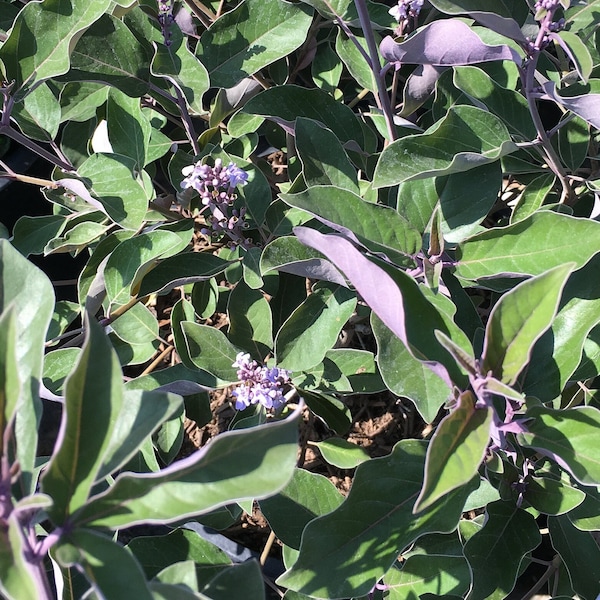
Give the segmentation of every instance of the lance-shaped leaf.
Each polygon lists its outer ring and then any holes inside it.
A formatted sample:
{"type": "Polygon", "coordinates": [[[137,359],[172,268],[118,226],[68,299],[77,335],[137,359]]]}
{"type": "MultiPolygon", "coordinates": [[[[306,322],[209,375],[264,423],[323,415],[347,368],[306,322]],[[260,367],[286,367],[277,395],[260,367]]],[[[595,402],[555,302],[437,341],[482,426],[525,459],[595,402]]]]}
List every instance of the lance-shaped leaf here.
{"type": "MultiPolygon", "coordinates": [[[[14,426],[14,418],[18,405],[18,401],[21,391],[21,382],[19,376],[16,344],[17,346],[17,321],[14,307],[10,307],[0,315],[0,434],[5,439],[9,439],[11,435],[7,433],[8,426],[14,426]]],[[[0,459],[3,459],[4,443],[0,448],[0,459]]]]}
{"type": "Polygon", "coordinates": [[[429,444],[425,466],[424,484],[413,510],[417,513],[429,507],[447,493],[468,483],[476,474],[489,442],[492,419],[492,408],[475,408],[475,397],[468,391],[460,395],[456,407],[440,422],[429,444]]]}
{"type": "Polygon", "coordinates": [[[401,43],[396,43],[390,35],[381,42],[380,49],[382,56],[389,62],[399,62],[405,64],[428,64],[434,66],[453,66],[466,65],[498,60],[510,60],[518,64],[522,63],[518,53],[512,48],[506,45],[487,46],[479,37],[465,22],[454,19],[445,19],[436,21],[420,29],[407,40],[401,43]]]}
{"type": "Polygon", "coordinates": [[[47,0],[42,3],[35,2],[27,4],[17,17],[7,39],[0,50],[0,59],[4,64],[5,79],[15,81],[15,89],[21,97],[34,82],[53,77],[67,72],[70,64],[70,51],[74,38],[104,14],[110,5],[110,0],[95,0],[88,2],[72,2],[72,0],[47,0]]]}
{"type": "Polygon", "coordinates": [[[557,267],[523,282],[502,296],[494,307],[487,323],[483,353],[482,357],[484,372],[491,371],[496,378],[510,385],[514,384],[519,374],[528,362],[534,344],[551,325],[556,313],[564,285],[574,267],[573,262],[557,267]]]}
{"type": "Polygon", "coordinates": [[[501,276],[509,274],[538,275],[557,266],[573,262],[576,268],[583,266],[592,256],[600,251],[600,223],[589,219],[583,219],[548,211],[540,211],[521,221],[507,227],[495,228],[474,236],[460,244],[457,250],[457,275],[469,279],[501,276]]]}
{"type": "Polygon", "coordinates": [[[122,474],[108,491],[94,498],[73,517],[75,523],[116,529],[143,523],[169,523],[205,513],[230,503],[254,498],[261,499],[280,491],[291,478],[296,461],[297,446],[296,441],[300,411],[296,411],[292,416],[284,420],[255,427],[221,434],[200,450],[157,473],[145,474],[122,474]]]}
{"type": "Polygon", "coordinates": [[[126,600],[133,597],[143,600],[151,600],[155,597],[151,593],[140,566],[130,552],[104,535],[93,531],[78,529],[65,536],[53,550],[56,560],[64,567],[80,567],[91,586],[99,597],[117,600],[126,600]]]}
{"type": "Polygon", "coordinates": [[[6,240],[2,239],[0,243],[0,314],[13,304],[16,317],[16,354],[19,377],[22,384],[17,402],[18,408],[14,430],[17,448],[17,458],[21,471],[21,476],[15,489],[20,489],[20,493],[26,495],[33,491],[34,480],[33,476],[36,451],[38,422],[41,412],[38,394],[42,373],[44,343],[47,329],[52,317],[54,304],[54,291],[52,285],[44,273],[27,260],[6,240]]]}
{"type": "Polygon", "coordinates": [[[278,579],[278,583],[297,592],[320,598],[337,598],[358,597],[366,594],[393,564],[402,550],[422,535],[429,532],[450,532],[456,527],[467,495],[477,485],[470,485],[451,492],[428,509],[418,515],[412,514],[412,507],[421,487],[426,445],[419,441],[407,440],[398,443],[389,456],[367,461],[357,468],[352,488],[347,498],[341,506],[329,514],[311,521],[303,532],[298,561],[278,579]]]}
{"type": "Polygon", "coordinates": [[[354,311],[357,301],[355,293],[344,287],[333,284],[319,284],[314,291],[292,314],[284,323],[278,333],[275,342],[275,354],[277,365],[282,368],[294,371],[310,369],[322,361],[326,353],[335,343],[342,329],[354,311]]]}
{"type": "Polygon", "coordinates": [[[563,410],[553,410],[539,405],[527,411],[526,416],[534,420],[527,423],[527,432],[518,435],[519,443],[526,447],[532,448],[555,461],[572,475],[576,480],[585,485],[600,485],[600,447],[598,443],[598,429],[600,425],[600,410],[590,406],[563,410]]]}
{"type": "Polygon", "coordinates": [[[42,490],[53,498],[54,503],[49,512],[54,522],[60,525],[74,511],[85,503],[101,468],[123,401],[122,374],[114,349],[98,324],[88,318],[86,339],[75,369],[69,376],[65,385],[65,401],[60,430],[55,451],[42,478],[42,490]]]}
{"type": "Polygon", "coordinates": [[[503,600],[513,588],[519,571],[519,567],[526,553],[537,547],[541,541],[539,530],[533,516],[509,502],[498,501],[486,506],[487,520],[483,528],[472,536],[465,545],[464,552],[473,574],[473,586],[470,598],[485,598],[493,600],[503,600]]]}
{"type": "Polygon", "coordinates": [[[586,83],[592,72],[593,66],[593,60],[585,44],[579,36],[574,33],[567,31],[563,31],[559,34],[553,32],[549,34],[549,38],[562,48],[572,62],[581,80],[586,83]]]}
{"type": "Polygon", "coordinates": [[[396,211],[388,207],[367,202],[349,190],[327,185],[311,187],[297,194],[281,194],[281,198],[291,206],[307,211],[332,228],[342,232],[348,237],[375,252],[387,253],[390,259],[395,259],[405,263],[409,257],[417,253],[422,244],[421,235],[396,211]]]}
{"type": "Polygon", "coordinates": [[[473,106],[459,105],[450,108],[446,116],[428,129],[425,133],[401,138],[385,148],[378,161],[373,178],[373,186],[377,188],[392,186],[411,179],[419,179],[467,171],[476,167],[493,162],[517,149],[504,123],[495,115],[473,106]]]}
{"type": "Polygon", "coordinates": [[[262,68],[291,53],[304,43],[309,28],[312,21],[312,11],[305,6],[276,0],[247,0],[235,9],[226,13],[220,18],[201,36],[197,51],[210,74],[211,85],[219,87],[230,88],[243,79],[252,75],[262,68]]]}

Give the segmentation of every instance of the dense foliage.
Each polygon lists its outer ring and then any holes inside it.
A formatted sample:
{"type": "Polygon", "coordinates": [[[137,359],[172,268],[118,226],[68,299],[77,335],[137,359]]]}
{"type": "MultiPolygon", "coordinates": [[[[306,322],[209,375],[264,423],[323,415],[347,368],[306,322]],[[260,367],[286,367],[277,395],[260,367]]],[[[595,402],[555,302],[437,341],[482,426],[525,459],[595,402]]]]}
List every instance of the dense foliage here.
{"type": "Polygon", "coordinates": [[[53,167],[49,180],[34,179],[0,161],[7,177],[42,187],[52,214],[22,217],[11,232],[0,226],[0,595],[11,600],[265,598],[262,568],[257,560],[238,564],[182,523],[201,522],[225,530],[256,502],[283,547],[285,571],[271,586],[288,600],[319,598],[506,598],[531,565],[540,567],[526,598],[540,591],[558,598],[593,600],[600,594],[600,386],[600,32],[600,0],[406,0],[383,2],[367,0],[158,0],[4,0],[0,2],[2,94],[0,133],[53,167]],[[348,399],[383,392],[412,403],[428,427],[425,439],[401,439],[386,456],[371,458],[344,438],[352,423],[348,399]],[[321,422],[328,438],[319,444],[325,461],[353,472],[351,492],[344,497],[327,478],[298,467],[298,427],[306,417],[321,422]],[[238,412],[229,429],[186,458],[179,458],[184,420],[210,421],[209,391],[226,388],[238,412]],[[53,284],[27,257],[56,253],[82,254],[88,259],[77,280],[77,301],[55,301],[53,284]],[[42,406],[62,404],[62,422],[50,456],[38,452],[42,406]],[[134,535],[136,525],[169,525],[167,535],[134,535]],[[170,322],[159,321],[156,305],[171,298],[170,322]],[[127,547],[115,533],[129,531],[127,547]]]}

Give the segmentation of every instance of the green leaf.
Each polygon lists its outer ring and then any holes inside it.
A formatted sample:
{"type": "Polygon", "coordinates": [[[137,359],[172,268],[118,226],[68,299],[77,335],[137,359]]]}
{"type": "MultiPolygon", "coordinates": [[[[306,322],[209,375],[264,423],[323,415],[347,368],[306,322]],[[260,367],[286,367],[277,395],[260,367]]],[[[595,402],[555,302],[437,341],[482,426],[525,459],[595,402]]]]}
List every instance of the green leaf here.
{"type": "Polygon", "coordinates": [[[4,312],[10,305],[14,305],[17,324],[16,339],[16,356],[20,380],[23,384],[17,401],[18,411],[14,430],[17,448],[16,460],[19,464],[21,473],[19,483],[13,488],[18,496],[29,494],[35,484],[34,473],[34,465],[36,453],[38,424],[41,411],[38,390],[42,375],[43,353],[46,332],[52,316],[54,303],[54,291],[52,285],[44,273],[27,260],[6,240],[0,238],[0,314],[4,312]]]}
{"type": "Polygon", "coordinates": [[[596,487],[587,487],[582,490],[586,495],[582,503],[572,510],[567,515],[569,519],[577,529],[585,531],[596,531],[600,530],[600,488],[596,487]]]}
{"type": "Polygon", "coordinates": [[[325,424],[339,435],[345,435],[349,430],[352,424],[352,419],[350,411],[344,403],[333,396],[316,392],[309,391],[305,389],[299,389],[300,395],[304,400],[312,412],[325,422],[325,424]]]}
{"type": "Polygon", "coordinates": [[[42,3],[35,2],[27,5],[20,12],[15,21],[8,37],[0,50],[0,59],[4,65],[5,78],[10,81],[15,80],[15,89],[22,98],[35,82],[50,78],[68,72],[70,64],[70,51],[74,39],[95,21],[103,15],[110,5],[110,0],[95,0],[91,2],[73,2],[69,0],[47,0],[42,3]]]}
{"type": "Polygon", "coordinates": [[[242,261],[243,277],[245,283],[250,289],[257,290],[264,286],[264,281],[261,274],[260,267],[260,262],[262,254],[262,248],[258,247],[251,247],[243,255],[242,261]]]}
{"type": "Polygon", "coordinates": [[[200,590],[208,600],[230,600],[233,598],[250,598],[258,600],[265,600],[265,587],[260,566],[256,560],[251,560],[230,567],[217,575],[210,583],[200,590]]]}
{"type": "Polygon", "coordinates": [[[138,171],[146,165],[146,159],[152,128],[146,115],[142,110],[138,99],[127,96],[122,92],[116,89],[112,89],[109,94],[106,109],[106,117],[109,141],[115,153],[124,155],[134,160],[138,171]]]}
{"type": "Polygon", "coordinates": [[[59,97],[61,108],[61,123],[68,123],[72,121],[79,122],[83,122],[96,118],[96,114],[97,108],[103,105],[107,100],[110,88],[99,83],[91,82],[73,82],[64,84],[59,97]]]}
{"type": "Polygon", "coordinates": [[[127,547],[142,567],[147,578],[152,579],[162,570],[171,564],[187,560],[193,560],[196,564],[196,573],[200,584],[211,579],[227,566],[231,565],[231,561],[225,552],[193,531],[183,528],[179,528],[166,535],[136,537],[128,543],[127,547]]]}
{"type": "Polygon", "coordinates": [[[66,379],[77,360],[81,351],[81,348],[62,348],[47,353],[44,358],[43,384],[52,392],[56,394],[61,394],[66,379]]]}
{"type": "Polygon", "coordinates": [[[337,348],[329,350],[326,354],[325,360],[332,362],[342,375],[348,381],[350,388],[346,391],[351,391],[355,393],[372,393],[385,390],[385,385],[379,373],[374,354],[368,351],[349,348],[337,348]]]}
{"type": "Polygon", "coordinates": [[[20,521],[16,512],[8,515],[0,531],[0,594],[8,600],[38,600],[46,593],[44,589],[40,589],[39,580],[31,561],[26,560],[26,542],[20,521]]]}
{"type": "Polygon", "coordinates": [[[333,94],[339,83],[343,69],[343,65],[339,59],[338,54],[334,51],[329,43],[318,44],[315,56],[311,64],[311,74],[314,82],[317,87],[329,93],[333,94]]]}
{"type": "Polygon", "coordinates": [[[587,219],[577,218],[549,211],[541,211],[535,213],[530,217],[507,227],[494,228],[468,239],[457,247],[457,275],[469,279],[503,276],[509,274],[538,275],[560,265],[575,262],[575,268],[580,268],[595,254],[600,251],[600,223],[587,219]]]}
{"type": "Polygon", "coordinates": [[[524,497],[535,509],[549,515],[558,515],[566,513],[572,510],[583,502],[586,497],[585,492],[572,486],[548,477],[532,477],[527,480],[527,485],[524,497]]]}
{"type": "Polygon", "coordinates": [[[344,498],[331,482],[326,477],[301,469],[296,468],[292,478],[285,488],[275,495],[260,501],[260,509],[278,538],[286,545],[296,549],[300,547],[302,533],[308,523],[317,517],[328,513],[336,508],[343,502],[344,498]]]}
{"type": "Polygon", "coordinates": [[[590,137],[589,125],[580,117],[574,115],[571,119],[558,130],[558,147],[561,158],[570,170],[574,172],[581,167],[587,156],[590,137]]]}
{"type": "Polygon", "coordinates": [[[30,216],[24,216],[20,217],[14,226],[12,244],[21,254],[26,257],[30,254],[41,254],[49,241],[60,234],[66,223],[65,217],[56,215],[34,217],[30,216]]]}
{"type": "Polygon", "coordinates": [[[362,146],[364,142],[364,137],[360,123],[351,109],[345,105],[335,100],[327,93],[318,89],[308,89],[289,84],[284,86],[276,86],[262,92],[250,99],[242,110],[248,114],[264,116],[291,130],[295,121],[300,116],[320,122],[330,129],[343,144],[352,141],[362,146]]]}
{"type": "MultiPolygon", "coordinates": [[[[377,85],[371,69],[364,57],[355,45],[357,43],[361,45],[364,51],[368,54],[368,50],[367,43],[364,36],[359,33],[355,33],[355,38],[350,40],[344,31],[340,28],[337,33],[335,45],[335,51],[352,76],[361,87],[372,92],[376,91],[377,85]]],[[[375,33],[375,38],[377,46],[380,44],[381,38],[375,33]]]]}
{"type": "Polygon", "coordinates": [[[126,304],[137,291],[136,287],[142,279],[155,265],[157,260],[171,256],[179,252],[187,245],[175,232],[157,230],[137,235],[122,242],[115,248],[107,261],[104,274],[107,294],[112,304],[126,304]]]}
{"type": "Polygon", "coordinates": [[[105,14],[89,28],[79,40],[71,53],[71,69],[59,78],[64,81],[91,81],[114,86],[131,97],[141,97],[148,91],[150,75],[148,65],[148,58],[144,48],[124,23],[120,20],[105,14]]]}
{"type": "Polygon", "coordinates": [[[600,590],[600,549],[590,533],[580,531],[574,527],[566,516],[548,517],[548,525],[552,545],[560,555],[566,567],[574,591],[584,600],[595,600],[600,590]]]}
{"type": "Polygon", "coordinates": [[[309,442],[318,448],[326,462],[341,469],[353,469],[370,458],[368,453],[361,447],[341,438],[330,438],[320,442],[309,442]]]}
{"type": "Polygon", "coordinates": [[[78,169],[78,174],[90,182],[89,190],[96,196],[105,209],[109,217],[117,224],[126,229],[137,231],[140,227],[146,214],[148,203],[144,190],[132,173],[131,164],[126,157],[113,154],[100,154],[96,153],[89,157],[78,169]]]}
{"type": "Polygon", "coordinates": [[[76,366],[65,383],[66,397],[63,413],[62,434],[57,442],[57,447],[42,477],[42,490],[53,498],[54,503],[49,512],[55,524],[62,524],[76,509],[85,504],[101,469],[123,403],[122,374],[117,358],[101,328],[92,319],[88,319],[86,339],[76,366]]]}
{"type": "Polygon", "coordinates": [[[392,568],[385,576],[383,581],[388,591],[386,598],[390,600],[405,600],[412,597],[419,598],[425,595],[434,594],[438,597],[450,598],[452,595],[462,597],[469,587],[470,583],[470,573],[468,564],[463,556],[415,555],[408,558],[403,564],[402,569],[392,568]]]}
{"type": "Polygon", "coordinates": [[[210,74],[211,86],[230,88],[243,79],[252,75],[264,67],[291,53],[303,44],[312,20],[312,11],[305,6],[292,4],[278,0],[248,0],[234,9],[224,14],[201,36],[197,51],[210,74]]]}
{"type": "Polygon", "coordinates": [[[191,361],[195,366],[226,382],[237,382],[236,368],[232,366],[239,351],[228,339],[223,332],[212,327],[191,322],[185,322],[181,324],[191,361]]]}
{"type": "Polygon", "coordinates": [[[178,454],[181,448],[184,436],[184,413],[183,406],[180,406],[180,410],[163,423],[156,432],[153,437],[154,444],[163,463],[167,465],[171,464],[178,454]]]}
{"type": "Polygon", "coordinates": [[[570,31],[562,31],[553,37],[554,41],[560,45],[565,51],[573,63],[578,74],[581,80],[586,83],[592,73],[594,65],[593,60],[585,44],[579,36],[570,31]]]}
{"type": "Polygon", "coordinates": [[[45,142],[52,141],[57,135],[61,117],[60,105],[57,99],[46,83],[42,83],[24,97],[22,101],[15,104],[10,116],[15,119],[22,132],[28,137],[45,142]]]}
{"type": "Polygon", "coordinates": [[[483,353],[483,368],[485,372],[491,371],[496,378],[509,385],[513,385],[522,369],[527,365],[534,344],[551,325],[557,312],[560,297],[567,279],[573,269],[573,264],[564,264],[523,282],[502,296],[494,307],[487,323],[483,353]]]}
{"type": "Polygon", "coordinates": [[[155,317],[149,309],[141,303],[137,303],[126,312],[112,322],[111,326],[115,334],[124,341],[133,344],[141,344],[150,342],[158,338],[159,332],[158,323],[155,317]]]}
{"type": "Polygon", "coordinates": [[[124,391],[122,403],[104,455],[103,463],[96,479],[99,481],[118,469],[135,455],[144,440],[182,407],[182,398],[176,395],[158,391],[149,391],[128,389],[124,391]]]}
{"type": "Polygon", "coordinates": [[[246,499],[260,499],[276,493],[287,484],[295,467],[297,448],[296,442],[299,413],[285,420],[252,428],[224,433],[212,440],[210,444],[188,457],[155,474],[121,474],[111,488],[93,499],[74,516],[75,523],[116,529],[142,523],[169,523],[202,514],[221,506],[246,499]]]}
{"type": "Polygon", "coordinates": [[[476,474],[485,454],[490,438],[490,428],[493,416],[491,408],[475,408],[475,398],[471,392],[464,392],[458,399],[457,404],[448,415],[444,417],[438,426],[429,444],[425,466],[424,484],[413,510],[416,514],[429,507],[450,491],[459,488],[469,482],[476,474]]]}
{"type": "Polygon", "coordinates": [[[185,99],[187,105],[190,109],[191,114],[201,115],[206,112],[202,104],[202,97],[210,85],[208,72],[202,62],[191,53],[187,46],[186,38],[182,34],[177,24],[170,24],[170,43],[169,47],[159,43],[155,44],[155,54],[151,64],[151,70],[153,75],[164,78],[175,86],[181,93],[185,99]]]}
{"type": "Polygon", "coordinates": [[[272,323],[271,309],[268,302],[261,291],[251,289],[240,280],[230,294],[227,309],[229,320],[228,336],[231,343],[251,354],[254,359],[262,362],[271,351],[273,346],[272,323]]]}
{"type": "Polygon", "coordinates": [[[356,170],[350,161],[340,141],[331,130],[310,119],[299,117],[296,121],[295,127],[296,135],[296,148],[303,166],[302,170],[307,186],[330,185],[345,189],[358,194],[359,190],[356,170]]]}
{"type": "Polygon", "coordinates": [[[422,134],[404,137],[394,142],[385,148],[380,157],[374,175],[373,186],[377,188],[392,186],[413,178],[417,179],[466,171],[478,166],[495,161],[516,149],[504,124],[497,116],[478,108],[463,105],[451,107],[446,116],[422,134]]]}
{"type": "Polygon", "coordinates": [[[330,224],[338,225],[351,231],[362,244],[373,251],[388,254],[391,260],[405,263],[408,257],[417,253],[422,244],[421,237],[397,211],[387,207],[367,202],[351,191],[332,186],[315,186],[297,194],[281,194],[282,199],[291,206],[308,212],[330,224]]]}
{"type": "Polygon", "coordinates": [[[555,179],[555,174],[542,174],[531,180],[520,195],[514,208],[510,221],[511,225],[518,221],[525,219],[537,211],[543,204],[554,185],[555,179]]]}
{"type": "Polygon", "coordinates": [[[471,568],[473,580],[471,594],[473,598],[486,598],[492,600],[502,600],[511,592],[515,584],[523,557],[540,544],[541,538],[538,527],[532,515],[508,502],[498,501],[486,506],[487,519],[483,527],[469,539],[464,547],[464,554],[471,568]]]}
{"type": "MultiPolygon", "coordinates": [[[[15,416],[21,391],[22,382],[20,381],[17,356],[17,323],[16,310],[14,306],[10,306],[0,314],[0,432],[5,439],[10,439],[11,435],[9,428],[13,429],[15,416]]],[[[4,457],[3,454],[8,445],[4,444],[0,449],[0,460],[11,461],[10,456],[4,457]]]]}
{"type": "Polygon", "coordinates": [[[76,529],[62,538],[54,549],[56,560],[63,566],[71,567],[76,566],[80,567],[94,590],[102,597],[117,600],[125,600],[133,597],[143,600],[152,600],[153,598],[141,569],[134,557],[121,546],[102,534],[88,530],[76,529]]]}
{"type": "Polygon", "coordinates": [[[176,287],[192,283],[206,281],[221,273],[230,265],[236,262],[228,261],[208,253],[184,252],[163,260],[143,277],[138,293],[140,297],[155,293],[165,293],[176,287]]]}
{"type": "Polygon", "coordinates": [[[526,412],[526,416],[534,420],[527,424],[527,433],[518,434],[519,443],[526,447],[532,448],[554,460],[571,474],[576,480],[585,485],[600,485],[600,448],[597,442],[597,434],[600,423],[600,411],[592,407],[580,407],[564,410],[555,410],[539,406],[535,406],[526,412]]]}
{"type": "Polygon", "coordinates": [[[372,313],[371,324],[378,348],[377,361],[383,380],[388,388],[396,395],[406,397],[414,403],[419,413],[427,423],[431,423],[437,415],[441,406],[451,397],[452,391],[449,385],[439,376],[421,361],[414,357],[399,338],[387,328],[376,315],[372,313]]]}
{"type": "Polygon", "coordinates": [[[389,456],[367,461],[358,467],[350,493],[342,505],[332,512],[310,522],[303,532],[298,561],[277,580],[278,584],[304,594],[321,598],[336,598],[357,597],[368,593],[374,585],[392,566],[403,549],[423,534],[430,532],[448,532],[454,530],[458,522],[465,499],[474,486],[467,486],[451,492],[429,509],[418,515],[412,515],[412,506],[420,490],[425,456],[426,445],[419,441],[405,440],[398,443],[389,456]]]}
{"type": "Polygon", "coordinates": [[[332,284],[323,284],[317,286],[314,291],[292,314],[282,326],[277,335],[275,342],[275,352],[276,362],[279,367],[293,371],[300,371],[308,369],[316,365],[323,360],[327,351],[334,345],[340,332],[354,311],[357,302],[355,293],[343,287],[332,284]]]}
{"type": "Polygon", "coordinates": [[[50,240],[44,249],[44,254],[47,255],[55,253],[64,253],[71,252],[78,253],[89,246],[109,229],[111,225],[106,225],[92,221],[83,221],[63,231],[62,235],[50,240]]]}

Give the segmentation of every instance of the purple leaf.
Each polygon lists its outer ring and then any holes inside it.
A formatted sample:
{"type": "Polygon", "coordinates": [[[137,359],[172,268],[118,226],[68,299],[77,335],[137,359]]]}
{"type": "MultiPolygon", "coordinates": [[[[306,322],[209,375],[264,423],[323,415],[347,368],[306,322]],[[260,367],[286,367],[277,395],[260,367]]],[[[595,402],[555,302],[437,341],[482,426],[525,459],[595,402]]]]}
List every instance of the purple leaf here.
{"type": "Polygon", "coordinates": [[[527,41],[519,25],[514,19],[505,17],[489,12],[483,12],[473,11],[468,13],[471,17],[489,29],[525,45],[527,41]]]}
{"type": "Polygon", "coordinates": [[[565,97],[558,95],[554,82],[549,82],[544,85],[544,89],[547,95],[551,97],[554,101],[571,111],[595,127],[600,129],[600,94],[594,94],[592,93],[580,96],[569,97],[565,97]]]}
{"type": "Polygon", "coordinates": [[[414,113],[430,96],[434,90],[438,79],[446,69],[443,67],[438,67],[427,64],[418,65],[414,72],[410,75],[407,81],[404,92],[403,105],[400,115],[406,117],[414,113]]]}
{"type": "Polygon", "coordinates": [[[389,36],[384,39],[379,47],[383,57],[390,62],[399,62],[407,64],[426,64],[436,66],[452,66],[467,65],[496,60],[510,60],[518,64],[522,63],[521,58],[515,50],[506,45],[488,46],[464,22],[453,19],[434,22],[418,31],[405,42],[397,43],[389,36]]]}

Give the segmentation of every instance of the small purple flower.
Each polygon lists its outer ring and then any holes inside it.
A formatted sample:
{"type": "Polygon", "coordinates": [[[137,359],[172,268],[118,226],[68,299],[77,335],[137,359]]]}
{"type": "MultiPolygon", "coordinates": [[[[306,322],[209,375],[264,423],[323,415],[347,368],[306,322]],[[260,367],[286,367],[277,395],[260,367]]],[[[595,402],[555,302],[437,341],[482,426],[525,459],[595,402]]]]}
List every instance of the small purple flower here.
{"type": "Polygon", "coordinates": [[[392,7],[388,12],[392,16],[400,23],[406,20],[410,17],[417,18],[424,4],[424,0],[399,0],[396,6],[392,7]]]}
{"type": "Polygon", "coordinates": [[[164,42],[167,47],[172,44],[170,28],[174,21],[173,10],[173,0],[158,0],[158,19],[161,26],[161,32],[163,36],[164,42]]]}
{"type": "Polygon", "coordinates": [[[236,360],[232,366],[238,367],[237,376],[241,382],[232,393],[235,398],[235,406],[236,410],[242,410],[254,404],[261,404],[268,409],[277,409],[285,403],[283,392],[284,387],[289,383],[291,372],[277,367],[271,368],[264,366],[259,366],[256,361],[252,360],[249,354],[241,352],[236,356],[236,360]]]}

